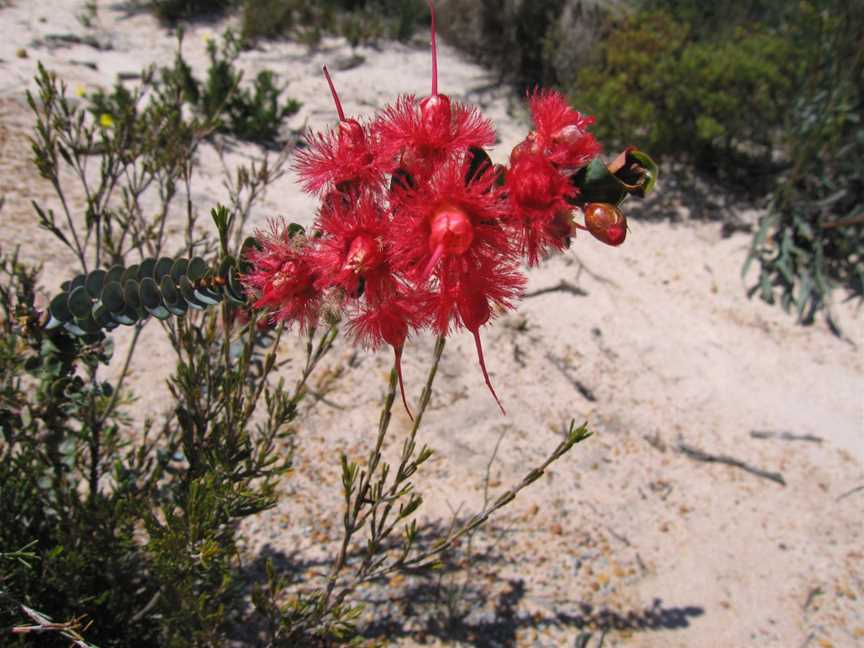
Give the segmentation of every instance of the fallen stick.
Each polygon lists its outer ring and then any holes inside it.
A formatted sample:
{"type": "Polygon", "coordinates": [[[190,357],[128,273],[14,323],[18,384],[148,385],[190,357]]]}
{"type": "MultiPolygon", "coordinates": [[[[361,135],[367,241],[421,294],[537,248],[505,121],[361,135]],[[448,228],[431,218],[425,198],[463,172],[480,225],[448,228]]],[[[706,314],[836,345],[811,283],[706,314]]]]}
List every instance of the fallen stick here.
{"type": "Polygon", "coordinates": [[[742,461],[732,457],[710,454],[687,445],[679,441],[676,447],[677,450],[694,460],[710,463],[720,463],[739,468],[756,476],[771,480],[784,486],[787,485],[782,475],[778,472],[767,471],[750,465],[742,461]]]}
{"type": "Polygon", "coordinates": [[[835,501],[840,501],[858,492],[864,491],[864,485],[861,485],[846,492],[837,497],[835,501]]]}
{"type": "Polygon", "coordinates": [[[540,289],[524,294],[523,298],[530,298],[557,291],[567,292],[576,296],[585,296],[589,295],[586,291],[570,283],[565,280],[561,280],[557,285],[540,289]]]}
{"type": "Polygon", "coordinates": [[[817,443],[821,444],[824,439],[815,435],[805,434],[797,434],[785,431],[756,430],[752,430],[750,434],[752,438],[763,439],[775,439],[787,441],[804,441],[817,443]]]}
{"type": "Polygon", "coordinates": [[[580,381],[569,374],[569,367],[563,359],[555,356],[547,352],[546,357],[562,374],[581,395],[587,400],[595,403],[597,399],[592,390],[580,381]]]}

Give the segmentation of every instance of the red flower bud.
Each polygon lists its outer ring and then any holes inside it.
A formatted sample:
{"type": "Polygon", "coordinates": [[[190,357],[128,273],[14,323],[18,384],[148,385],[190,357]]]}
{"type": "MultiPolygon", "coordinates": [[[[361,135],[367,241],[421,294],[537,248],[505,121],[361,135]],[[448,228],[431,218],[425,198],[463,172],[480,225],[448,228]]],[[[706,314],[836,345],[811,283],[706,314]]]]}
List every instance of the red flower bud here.
{"type": "Polygon", "coordinates": [[[469,248],[474,238],[474,233],[471,221],[465,211],[455,206],[445,205],[436,210],[431,219],[430,229],[429,246],[430,251],[435,252],[440,246],[444,254],[462,254],[469,248]]]}
{"type": "Polygon", "coordinates": [[[586,227],[595,238],[608,245],[617,246],[624,242],[626,237],[627,227],[626,219],[622,212],[614,205],[605,203],[589,203],[583,208],[586,227]]]}
{"type": "Polygon", "coordinates": [[[432,134],[450,131],[452,114],[451,113],[451,103],[448,96],[440,94],[436,94],[425,98],[420,101],[420,122],[423,128],[427,133],[432,134]]]}

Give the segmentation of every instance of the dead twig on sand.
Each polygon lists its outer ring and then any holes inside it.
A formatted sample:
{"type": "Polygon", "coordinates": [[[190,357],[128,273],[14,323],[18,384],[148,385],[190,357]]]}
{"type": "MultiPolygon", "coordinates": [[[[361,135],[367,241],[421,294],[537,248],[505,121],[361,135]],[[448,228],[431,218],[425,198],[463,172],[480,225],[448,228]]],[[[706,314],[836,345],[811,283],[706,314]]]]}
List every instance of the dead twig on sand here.
{"type": "Polygon", "coordinates": [[[677,450],[693,460],[711,463],[720,463],[739,468],[756,476],[771,480],[785,487],[786,483],[782,475],[778,472],[767,471],[750,465],[738,459],[723,455],[714,455],[692,447],[685,444],[679,440],[676,447],[677,450]]]}
{"type": "Polygon", "coordinates": [[[564,359],[558,357],[548,352],[545,357],[551,362],[585,399],[591,402],[596,402],[597,399],[592,390],[585,385],[580,381],[569,374],[569,366],[564,359]]]}
{"type": "Polygon", "coordinates": [[[786,441],[803,441],[821,444],[825,439],[814,435],[806,434],[797,434],[786,431],[752,430],[750,436],[757,439],[774,439],[786,441]]]}
{"type": "Polygon", "coordinates": [[[574,285],[565,280],[561,280],[558,284],[550,287],[543,288],[524,294],[523,298],[530,298],[553,292],[566,292],[578,296],[587,296],[588,294],[585,290],[574,285]]]}
{"type": "Polygon", "coordinates": [[[835,501],[840,501],[858,492],[864,491],[864,485],[862,485],[849,490],[842,494],[835,499],[835,501]]]}

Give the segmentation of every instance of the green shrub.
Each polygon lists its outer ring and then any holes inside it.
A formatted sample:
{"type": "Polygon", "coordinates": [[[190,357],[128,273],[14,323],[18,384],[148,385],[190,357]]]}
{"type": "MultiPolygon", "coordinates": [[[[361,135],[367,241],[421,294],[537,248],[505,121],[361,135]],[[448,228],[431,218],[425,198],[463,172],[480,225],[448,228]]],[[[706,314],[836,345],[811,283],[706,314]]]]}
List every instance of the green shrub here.
{"type": "Polygon", "coordinates": [[[787,311],[793,311],[802,323],[811,323],[818,312],[823,311],[831,328],[840,333],[831,313],[831,293],[836,288],[845,288],[850,298],[864,299],[864,171],[860,162],[864,159],[864,55],[860,47],[864,10],[859,4],[801,3],[799,18],[791,27],[799,48],[809,43],[807,58],[799,58],[796,79],[799,91],[783,116],[786,126],[782,137],[789,163],[780,177],[772,194],[768,212],[760,221],[744,271],[754,259],[759,263],[759,278],[751,293],[770,303],[778,302],[787,311]]]}
{"type": "MultiPolygon", "coordinates": [[[[205,81],[200,85],[190,74],[188,95],[199,111],[207,118],[216,122],[219,130],[249,141],[272,141],[276,139],[281,125],[285,118],[297,112],[301,104],[295,100],[280,101],[282,90],[275,85],[276,76],[272,71],[266,70],[259,72],[250,88],[241,86],[242,74],[234,65],[241,52],[239,41],[229,29],[224,35],[221,49],[214,40],[209,41],[207,47],[210,63],[205,81]]],[[[175,67],[185,66],[185,62],[180,59],[175,67]]]]}
{"type": "Polygon", "coordinates": [[[601,46],[602,61],[579,72],[570,95],[575,104],[591,114],[603,114],[609,117],[597,130],[600,136],[616,142],[635,141],[663,155],[682,155],[709,172],[747,184],[753,167],[771,171],[776,142],[795,89],[793,80],[796,50],[791,40],[760,25],[731,29],[703,40],[696,38],[691,26],[678,20],[665,11],[629,15],[611,33],[601,46]]]}
{"type": "Polygon", "coordinates": [[[182,19],[186,19],[201,15],[221,12],[236,4],[236,0],[150,0],[151,6],[156,16],[165,21],[173,23],[182,19]]]}
{"type": "MultiPolygon", "coordinates": [[[[154,93],[161,95],[174,93],[180,101],[191,106],[209,128],[247,141],[272,142],[278,138],[280,128],[285,119],[299,110],[301,105],[298,101],[291,99],[282,100],[283,90],[276,85],[277,77],[271,70],[260,71],[250,87],[242,85],[242,72],[234,65],[241,51],[238,40],[229,29],[223,36],[221,46],[214,40],[208,41],[207,48],[210,62],[204,82],[197,79],[182,55],[182,34],[173,66],[161,69],[157,79],[154,71],[148,71],[148,83],[152,84],[154,93]]],[[[90,111],[98,118],[105,115],[136,128],[135,112],[131,109],[136,101],[129,90],[118,83],[110,94],[99,91],[89,95],[90,111]]]]}
{"type": "Polygon", "coordinates": [[[245,0],[241,12],[241,36],[244,43],[250,45],[261,38],[273,38],[281,36],[291,36],[315,46],[326,33],[345,37],[353,46],[385,39],[410,40],[418,27],[425,24],[428,19],[428,8],[422,0],[326,0],[322,1],[304,0],[245,0]]]}

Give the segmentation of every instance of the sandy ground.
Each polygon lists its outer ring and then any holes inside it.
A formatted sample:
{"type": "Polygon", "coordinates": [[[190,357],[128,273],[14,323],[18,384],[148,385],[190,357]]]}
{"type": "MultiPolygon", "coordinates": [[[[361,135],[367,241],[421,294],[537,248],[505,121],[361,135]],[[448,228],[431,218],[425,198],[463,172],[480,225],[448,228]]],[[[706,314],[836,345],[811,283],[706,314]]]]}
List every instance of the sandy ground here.
{"type": "MultiPolygon", "coordinates": [[[[528,295],[517,310],[483,330],[490,373],[509,416],[502,417],[484,386],[469,334],[456,335],[448,344],[421,439],[437,451],[427,470],[416,481],[427,497],[419,520],[439,527],[482,506],[486,487],[492,496],[516,482],[555,447],[568,420],[587,421],[596,434],[561,461],[474,538],[470,546],[474,568],[465,570],[466,543],[451,556],[452,569],[429,577],[402,578],[362,591],[370,605],[368,635],[400,645],[427,643],[502,646],[569,646],[585,631],[609,646],[864,646],[864,545],[862,537],[864,462],[864,324],[852,304],[839,304],[836,313],[848,339],[837,339],[821,323],[804,329],[779,310],[746,298],[747,280],[739,276],[750,238],[740,232],[725,239],[712,213],[688,213],[667,195],[663,209],[676,218],[632,219],[627,244],[614,250],[585,237],[529,275],[528,295]],[[783,475],[784,485],[730,466],[696,461],[680,451],[681,444],[783,475]],[[753,438],[760,429],[818,438],[810,441],[753,438]],[[542,292],[564,280],[579,290],[542,292]]],[[[118,73],[136,73],[145,63],[169,63],[175,48],[174,36],[133,3],[100,2],[97,20],[87,29],[76,20],[85,3],[17,0],[0,11],[0,191],[4,199],[2,247],[21,244],[23,258],[44,263],[48,291],[67,278],[73,261],[35,227],[30,200],[58,208],[52,192],[30,166],[27,136],[33,123],[22,97],[40,60],[75,88],[110,87],[118,73]],[[88,36],[92,44],[69,44],[56,35],[88,36]]],[[[312,578],[340,540],[341,499],[336,451],[360,458],[371,445],[391,356],[358,352],[342,340],[326,364],[329,393],[302,421],[296,472],[286,485],[283,504],[244,527],[247,560],[265,554],[286,560],[312,578]]],[[[348,114],[369,114],[404,92],[428,93],[429,55],[425,47],[392,44],[354,50],[334,38],[312,53],[295,42],[268,43],[242,56],[244,70],[274,69],[304,106],[287,128],[326,127],[336,119],[319,67],[330,63],[348,114]]],[[[501,161],[526,131],[522,103],[488,73],[444,46],[440,54],[442,92],[479,104],[497,126],[501,142],[492,156],[501,161]]],[[[170,348],[156,325],[145,329],[146,354],[137,356],[138,413],[158,411],[171,361],[170,348]]],[[[279,213],[308,224],[315,206],[287,176],[271,189],[254,214],[256,225],[279,213]]],[[[204,213],[223,195],[221,164],[210,147],[204,148],[194,197],[204,213]]],[[[418,394],[431,355],[432,339],[420,336],[406,348],[405,375],[411,392],[418,394]]],[[[200,74],[206,64],[203,41],[225,27],[222,23],[192,25],[183,50],[200,74]]],[[[408,418],[399,412],[388,445],[397,449],[408,429],[408,418]]],[[[237,147],[229,163],[262,153],[253,147],[237,147]]]]}

